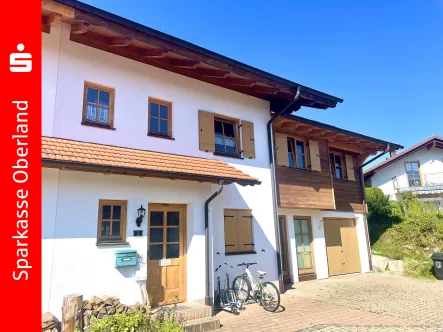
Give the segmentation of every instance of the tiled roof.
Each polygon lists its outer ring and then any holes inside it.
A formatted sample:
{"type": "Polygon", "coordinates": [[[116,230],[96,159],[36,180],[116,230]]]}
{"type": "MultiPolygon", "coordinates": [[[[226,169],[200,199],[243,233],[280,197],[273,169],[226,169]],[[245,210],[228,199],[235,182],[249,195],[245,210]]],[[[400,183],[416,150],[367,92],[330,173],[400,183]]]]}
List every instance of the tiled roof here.
{"type": "Polygon", "coordinates": [[[229,183],[234,182],[245,185],[249,185],[260,184],[260,181],[246,174],[232,166],[222,161],[202,158],[133,149],[57,138],[49,137],[42,137],[42,154],[43,164],[51,164],[64,165],[74,167],[76,166],[111,170],[118,170],[135,171],[139,174],[145,171],[147,176],[159,177],[166,176],[176,178],[193,179],[206,182],[217,182],[222,179],[229,183]]]}
{"type": "Polygon", "coordinates": [[[431,142],[434,140],[439,140],[443,141],[443,137],[435,134],[433,134],[433,135],[426,139],[412,146],[381,162],[375,165],[364,171],[364,174],[366,174],[394,161],[398,159],[403,157],[414,150],[431,142]]]}

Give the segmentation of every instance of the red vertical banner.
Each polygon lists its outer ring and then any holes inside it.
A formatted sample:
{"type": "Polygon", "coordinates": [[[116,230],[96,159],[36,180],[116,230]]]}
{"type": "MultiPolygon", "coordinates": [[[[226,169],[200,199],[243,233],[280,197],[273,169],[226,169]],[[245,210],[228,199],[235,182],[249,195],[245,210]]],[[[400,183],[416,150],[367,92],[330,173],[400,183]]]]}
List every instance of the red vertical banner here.
{"type": "Polygon", "coordinates": [[[3,35],[0,52],[1,99],[2,128],[0,132],[2,145],[1,180],[2,201],[1,240],[2,245],[1,282],[5,300],[0,303],[0,311],[8,316],[2,323],[2,331],[38,331],[41,327],[41,175],[41,53],[41,1],[35,0],[27,1],[7,1],[3,3],[4,17],[4,25],[8,27],[8,32],[3,35]]]}

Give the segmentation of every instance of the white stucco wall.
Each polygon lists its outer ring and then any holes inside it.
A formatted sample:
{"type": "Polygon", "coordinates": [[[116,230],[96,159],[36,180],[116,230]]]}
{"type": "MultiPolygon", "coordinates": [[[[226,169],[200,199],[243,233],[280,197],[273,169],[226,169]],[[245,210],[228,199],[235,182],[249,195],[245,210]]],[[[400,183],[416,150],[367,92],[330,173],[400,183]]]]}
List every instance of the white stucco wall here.
{"type": "Polygon", "coordinates": [[[325,238],[323,223],[323,218],[333,217],[350,218],[356,218],[356,227],[361,265],[361,273],[369,272],[369,262],[367,248],[366,244],[367,242],[363,217],[363,214],[359,213],[334,211],[305,210],[295,209],[281,209],[279,209],[279,216],[285,216],[287,224],[290,273],[292,282],[299,282],[298,273],[294,224],[293,222],[294,216],[307,216],[311,217],[311,223],[313,238],[313,245],[315,264],[317,279],[323,279],[329,277],[327,256],[325,238]]]}
{"type": "Polygon", "coordinates": [[[397,177],[401,187],[408,187],[407,177],[405,169],[405,162],[419,161],[423,181],[426,174],[443,173],[443,149],[434,149],[428,150],[424,148],[396,161],[390,165],[375,172],[371,179],[373,187],[378,187],[387,195],[389,195],[391,200],[396,200],[396,190],[394,189],[393,178],[397,177]]]}
{"type": "MultiPolygon", "coordinates": [[[[267,280],[276,281],[277,275],[271,182],[268,157],[266,124],[269,119],[269,102],[182,76],[69,41],[69,25],[53,25],[50,35],[43,33],[43,135],[134,148],[222,160],[262,181],[262,185],[251,187],[228,185],[210,205],[211,254],[216,262],[211,262],[211,271],[217,263],[235,265],[240,262],[255,261],[259,263],[255,268],[268,271],[267,280]],[[256,158],[243,160],[217,156],[199,150],[198,129],[198,110],[205,110],[249,121],[254,123],[256,158]],[[81,125],[84,80],[115,87],[115,131],[81,125]],[[224,236],[223,213],[224,208],[252,209],[254,242],[257,255],[224,256],[224,236]],[[172,112],[173,140],[164,139],[147,136],[148,114],[148,96],[173,102],[172,112]]],[[[86,297],[93,295],[117,295],[127,304],[142,300],[140,291],[133,277],[135,272],[134,268],[114,269],[114,250],[122,247],[96,247],[98,199],[128,199],[127,231],[129,246],[143,255],[140,260],[146,259],[147,245],[147,228],[146,217],[142,225],[143,237],[131,237],[135,226],[136,209],[154,202],[188,204],[187,297],[189,301],[202,300],[205,295],[204,201],[217,190],[218,186],[204,183],[145,178],[43,169],[43,309],[59,316],[63,295],[79,291],[86,297]]],[[[237,268],[231,272],[231,279],[241,271],[237,268]]]]}

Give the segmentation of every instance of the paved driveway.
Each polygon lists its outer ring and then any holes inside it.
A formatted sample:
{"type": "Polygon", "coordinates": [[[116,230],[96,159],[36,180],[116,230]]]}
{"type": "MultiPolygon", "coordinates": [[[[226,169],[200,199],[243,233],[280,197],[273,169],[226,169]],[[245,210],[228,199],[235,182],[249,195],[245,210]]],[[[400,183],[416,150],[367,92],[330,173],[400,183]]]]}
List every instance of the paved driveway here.
{"type": "Polygon", "coordinates": [[[389,274],[369,273],[336,277],[328,279],[305,282],[296,284],[283,295],[281,299],[282,308],[275,313],[268,313],[256,304],[250,305],[237,317],[225,312],[218,314],[221,320],[223,332],[236,331],[252,332],[257,331],[301,331],[305,332],[360,331],[364,332],[383,331],[443,331],[443,281],[432,281],[418,280],[389,274]]]}

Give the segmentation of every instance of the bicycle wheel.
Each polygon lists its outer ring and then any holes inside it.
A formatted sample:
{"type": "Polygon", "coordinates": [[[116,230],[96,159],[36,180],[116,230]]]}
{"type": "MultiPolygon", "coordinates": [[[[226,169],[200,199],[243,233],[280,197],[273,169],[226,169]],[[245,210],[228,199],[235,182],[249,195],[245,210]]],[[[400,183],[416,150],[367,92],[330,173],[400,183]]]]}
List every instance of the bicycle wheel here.
{"type": "Polygon", "coordinates": [[[249,281],[242,276],[238,276],[234,279],[233,284],[233,289],[235,293],[235,295],[240,301],[244,303],[245,302],[249,299],[251,290],[251,286],[249,281]]]}
{"type": "Polygon", "coordinates": [[[278,308],[280,305],[280,294],[277,288],[273,283],[269,282],[264,282],[262,285],[261,295],[260,299],[263,307],[266,311],[275,312],[278,308]]]}

